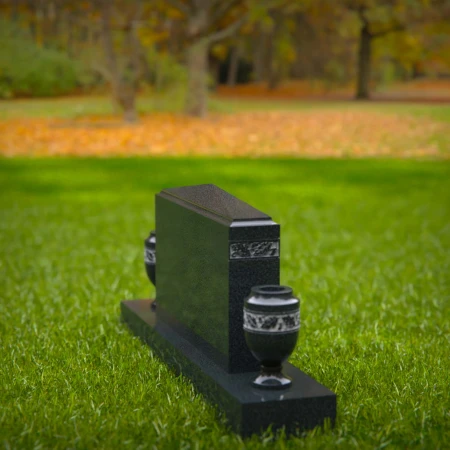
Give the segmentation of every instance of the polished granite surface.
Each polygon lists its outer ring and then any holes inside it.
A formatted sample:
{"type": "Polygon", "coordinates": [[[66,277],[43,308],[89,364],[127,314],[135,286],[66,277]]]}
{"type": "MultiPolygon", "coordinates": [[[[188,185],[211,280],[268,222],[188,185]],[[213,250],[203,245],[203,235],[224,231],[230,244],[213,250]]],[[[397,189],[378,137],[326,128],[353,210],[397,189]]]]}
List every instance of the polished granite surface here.
{"type": "Polygon", "coordinates": [[[214,360],[220,362],[225,370],[232,372],[256,371],[258,364],[246,345],[243,330],[243,302],[253,286],[263,284],[279,284],[280,270],[280,227],[268,216],[213,185],[201,185],[167,189],[156,195],[156,215],[157,249],[156,277],[158,281],[156,299],[168,322],[175,328],[179,325],[187,328],[212,346],[216,352],[214,360]]]}
{"type": "Polygon", "coordinates": [[[271,218],[266,214],[260,211],[216,186],[211,184],[189,186],[164,189],[161,193],[162,195],[171,196],[181,201],[194,207],[199,208],[232,221],[270,220],[271,218]]]}
{"type": "Polygon", "coordinates": [[[158,316],[158,306],[154,312],[151,308],[152,300],[130,300],[121,302],[122,318],[132,331],[151,347],[163,360],[179,373],[186,375],[206,398],[218,406],[219,410],[224,412],[233,430],[244,436],[259,433],[272,424],[274,430],[284,427],[288,433],[295,433],[321,425],[328,418],[333,424],[336,416],[336,395],[331,391],[292,365],[285,363],[284,373],[293,378],[292,387],[281,391],[272,391],[256,389],[251,386],[251,381],[259,372],[230,373],[208,356],[209,344],[202,348],[203,342],[185,330],[186,334],[180,334],[158,316]]]}

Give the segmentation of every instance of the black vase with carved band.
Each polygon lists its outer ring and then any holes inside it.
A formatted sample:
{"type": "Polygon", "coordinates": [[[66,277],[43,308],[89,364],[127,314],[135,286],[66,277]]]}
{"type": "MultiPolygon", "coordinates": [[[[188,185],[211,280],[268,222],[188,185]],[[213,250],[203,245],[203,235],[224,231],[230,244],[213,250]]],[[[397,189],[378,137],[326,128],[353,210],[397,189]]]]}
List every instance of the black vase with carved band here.
{"type": "Polygon", "coordinates": [[[146,272],[149,279],[156,288],[156,233],[153,229],[145,240],[144,243],[144,259],[146,272]]]}
{"type": "Polygon", "coordinates": [[[300,300],[294,296],[291,288],[287,286],[271,285],[253,286],[249,295],[244,301],[244,332],[247,345],[254,356],[261,364],[261,372],[252,383],[254,387],[272,389],[282,389],[291,386],[291,379],[282,373],[282,364],[292,353],[296,345],[300,327],[300,300]]]}

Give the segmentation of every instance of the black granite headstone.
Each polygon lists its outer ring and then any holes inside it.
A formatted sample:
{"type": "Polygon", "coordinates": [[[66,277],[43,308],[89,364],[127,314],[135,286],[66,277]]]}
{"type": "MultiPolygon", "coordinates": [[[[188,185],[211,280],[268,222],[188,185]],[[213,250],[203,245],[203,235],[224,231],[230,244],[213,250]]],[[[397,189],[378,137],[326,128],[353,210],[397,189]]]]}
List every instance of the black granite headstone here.
{"type": "Polygon", "coordinates": [[[243,314],[244,300],[254,285],[279,285],[280,227],[270,217],[213,185],[201,185],[167,189],[156,195],[156,273],[157,287],[156,304],[149,300],[131,300],[121,302],[122,317],[132,330],[154,349],[162,359],[177,371],[189,377],[200,392],[224,411],[234,430],[245,436],[261,432],[271,424],[274,429],[285,427],[288,432],[313,428],[328,419],[333,423],[336,415],[336,398],[335,394],[290,364],[285,364],[284,372],[292,379],[292,386],[282,391],[263,391],[250,385],[258,374],[259,365],[246,346],[243,328],[243,314]]]}
{"type": "Polygon", "coordinates": [[[250,352],[245,342],[243,330],[243,300],[249,293],[252,286],[264,284],[279,284],[279,225],[273,222],[270,217],[213,185],[201,185],[163,190],[156,198],[156,219],[158,258],[156,268],[158,282],[157,300],[161,315],[174,326],[179,324],[189,329],[213,348],[214,360],[230,372],[239,372],[257,370],[258,364],[250,352]]]}

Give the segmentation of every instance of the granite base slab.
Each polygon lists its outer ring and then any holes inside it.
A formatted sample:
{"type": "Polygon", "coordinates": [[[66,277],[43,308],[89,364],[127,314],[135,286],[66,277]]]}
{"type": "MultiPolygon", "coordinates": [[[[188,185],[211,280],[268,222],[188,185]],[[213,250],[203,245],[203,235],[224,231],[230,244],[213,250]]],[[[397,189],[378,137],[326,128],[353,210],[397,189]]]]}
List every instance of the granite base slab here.
{"type": "Polygon", "coordinates": [[[216,405],[225,415],[232,429],[244,437],[261,433],[271,425],[274,431],[283,427],[288,435],[321,426],[327,418],[333,426],[336,416],[336,394],[290,364],[284,363],[284,373],[292,378],[292,386],[284,390],[265,390],[252,387],[251,382],[259,372],[229,373],[208,357],[184,335],[177,332],[159,318],[157,310],[152,310],[151,305],[154,300],[145,299],[121,301],[122,318],[134,334],[138,336],[155,351],[158,356],[178,373],[188,377],[197,389],[209,401],[216,405]]]}

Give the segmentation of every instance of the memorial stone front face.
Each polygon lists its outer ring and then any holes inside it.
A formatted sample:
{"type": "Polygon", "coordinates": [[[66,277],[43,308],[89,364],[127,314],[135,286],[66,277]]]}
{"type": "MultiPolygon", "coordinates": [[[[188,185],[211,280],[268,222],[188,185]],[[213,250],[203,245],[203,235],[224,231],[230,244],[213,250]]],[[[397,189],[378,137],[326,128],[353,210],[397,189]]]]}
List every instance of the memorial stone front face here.
{"type": "Polygon", "coordinates": [[[333,423],[336,416],[336,395],[300,370],[284,361],[295,347],[300,326],[299,302],[289,287],[279,286],[280,270],[280,226],[265,214],[214,185],[199,185],[165,189],[156,195],[156,230],[145,241],[145,267],[149,278],[156,287],[156,300],[128,300],[121,303],[122,317],[134,333],[142,338],[172,368],[190,378],[198,390],[224,412],[234,430],[244,436],[262,432],[270,425],[275,430],[283,426],[290,433],[313,428],[328,419],[333,423]]]}
{"type": "Polygon", "coordinates": [[[203,185],[163,190],[156,198],[156,220],[158,255],[156,271],[158,281],[157,298],[160,314],[175,326],[180,325],[192,331],[215,349],[215,360],[230,372],[256,371],[258,364],[246,345],[243,331],[243,300],[248,294],[252,286],[264,284],[279,284],[279,225],[273,222],[270,217],[213,185],[203,185]]]}

